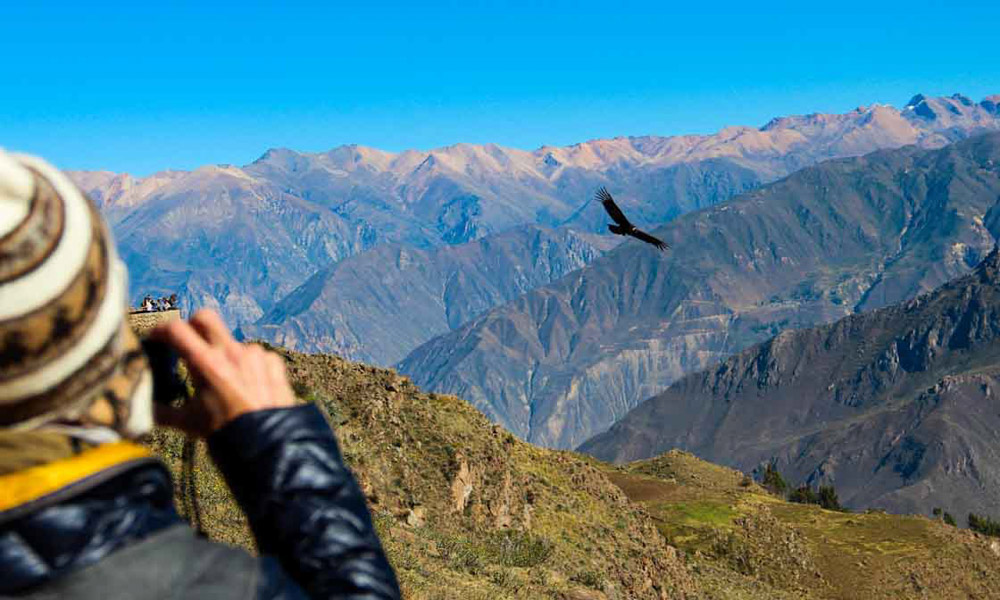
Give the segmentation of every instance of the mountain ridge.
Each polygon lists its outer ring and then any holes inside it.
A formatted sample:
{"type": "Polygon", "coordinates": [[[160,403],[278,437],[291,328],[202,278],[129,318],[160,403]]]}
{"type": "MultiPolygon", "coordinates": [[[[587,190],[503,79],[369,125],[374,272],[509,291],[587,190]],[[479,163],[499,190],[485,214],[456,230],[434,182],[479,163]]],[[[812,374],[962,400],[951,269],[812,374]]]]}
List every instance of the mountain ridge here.
{"type": "Polygon", "coordinates": [[[707,370],[686,377],[632,411],[614,426],[583,444],[581,450],[611,461],[635,460],[677,447],[748,471],[770,462],[795,481],[836,485],[842,499],[854,507],[877,507],[896,512],[924,513],[937,506],[964,516],[970,512],[993,514],[1000,510],[1000,500],[993,492],[1000,484],[999,423],[994,392],[1000,381],[1000,249],[996,248],[971,272],[914,299],[811,329],[786,331],[707,370]]]}
{"type": "MultiPolygon", "coordinates": [[[[494,145],[457,144],[424,152],[412,150],[392,153],[362,146],[343,146],[315,154],[274,148],[246,166],[215,165],[188,171],[165,171],[142,179],[104,172],[74,173],[76,180],[98,202],[116,232],[122,255],[133,272],[132,298],[177,293],[186,308],[215,307],[236,328],[255,323],[322,268],[382,244],[398,243],[420,249],[464,244],[525,225],[569,228],[584,233],[604,232],[607,220],[600,206],[589,201],[595,188],[610,185],[623,209],[639,227],[659,225],[683,213],[708,206],[822,160],[912,143],[933,147],[1000,125],[994,103],[969,104],[953,98],[926,98],[921,101],[934,116],[924,117],[915,110],[873,105],[842,114],[786,117],[764,127],[732,127],[710,135],[622,137],[526,151],[494,145]]],[[[355,352],[354,356],[372,356],[358,343],[346,348],[332,344],[317,349],[355,352]]],[[[311,343],[337,337],[328,331],[315,334],[311,343]]],[[[398,309],[390,307],[385,319],[399,318],[398,309]]],[[[502,287],[509,282],[497,280],[492,285],[502,287]]]]}
{"type": "Polygon", "coordinates": [[[345,358],[383,365],[393,365],[424,341],[459,326],[488,309],[581,267],[611,248],[618,242],[606,236],[578,233],[564,228],[553,230],[527,225],[458,245],[423,250],[398,244],[383,244],[367,252],[343,259],[316,273],[253,324],[242,328],[245,336],[267,340],[296,351],[334,351],[345,358]]]}
{"type": "Polygon", "coordinates": [[[988,134],[929,152],[911,147],[822,163],[721,205],[680,217],[655,232],[675,249],[661,258],[638,244],[626,243],[580,270],[488,312],[455,331],[422,345],[398,367],[428,389],[461,395],[519,435],[542,445],[574,448],[683,375],[774,335],[781,329],[833,321],[855,309],[875,308],[913,297],[971,269],[993,245],[998,230],[996,202],[1000,195],[1000,135],[988,134]]]}

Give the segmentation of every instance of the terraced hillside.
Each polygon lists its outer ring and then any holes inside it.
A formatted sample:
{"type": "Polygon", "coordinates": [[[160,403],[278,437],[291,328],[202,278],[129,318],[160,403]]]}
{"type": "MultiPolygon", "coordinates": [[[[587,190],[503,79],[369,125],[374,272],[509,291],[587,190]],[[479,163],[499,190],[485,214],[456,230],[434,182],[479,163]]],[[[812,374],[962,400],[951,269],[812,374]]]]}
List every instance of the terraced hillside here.
{"type": "MultiPolygon", "coordinates": [[[[566,600],[748,598],[798,598],[806,588],[818,598],[869,597],[848,595],[850,582],[874,575],[885,598],[921,587],[938,597],[986,597],[1000,587],[998,558],[986,539],[926,519],[875,515],[845,515],[787,504],[768,496],[739,473],[673,452],[659,460],[617,468],[582,455],[539,448],[519,440],[458,398],[424,393],[398,374],[328,356],[284,352],[299,395],[322,406],[337,431],[345,456],[360,481],[408,599],[467,599],[546,598],[566,600]],[[826,543],[858,559],[849,580],[838,580],[841,568],[824,560],[826,543]],[[888,558],[875,558],[884,549],[888,558]]],[[[202,451],[195,472],[199,502],[210,537],[251,547],[252,543],[240,513],[202,451]]],[[[159,430],[150,442],[179,473],[182,439],[159,430]]]]}

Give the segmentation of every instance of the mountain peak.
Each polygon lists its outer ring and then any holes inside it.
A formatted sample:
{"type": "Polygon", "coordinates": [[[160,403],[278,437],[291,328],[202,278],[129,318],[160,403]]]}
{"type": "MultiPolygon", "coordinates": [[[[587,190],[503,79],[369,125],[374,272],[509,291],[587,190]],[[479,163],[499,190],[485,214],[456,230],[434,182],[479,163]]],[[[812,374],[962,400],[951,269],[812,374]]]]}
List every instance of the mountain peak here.
{"type": "Polygon", "coordinates": [[[954,93],[950,98],[959,102],[965,106],[970,107],[974,104],[971,99],[964,95],[960,93],[954,93]]]}
{"type": "Polygon", "coordinates": [[[297,156],[299,153],[291,149],[283,147],[274,147],[268,149],[259,157],[250,164],[256,164],[285,159],[291,156],[297,156]]]}
{"type": "Polygon", "coordinates": [[[1000,115],[1000,95],[993,95],[985,97],[980,103],[980,106],[988,112],[1000,115]]]}

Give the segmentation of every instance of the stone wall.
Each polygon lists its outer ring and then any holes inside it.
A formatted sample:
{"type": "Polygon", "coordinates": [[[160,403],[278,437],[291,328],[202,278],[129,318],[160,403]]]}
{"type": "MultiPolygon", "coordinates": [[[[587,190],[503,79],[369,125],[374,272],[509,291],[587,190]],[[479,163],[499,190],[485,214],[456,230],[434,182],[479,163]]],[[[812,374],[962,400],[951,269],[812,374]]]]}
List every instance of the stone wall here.
{"type": "Polygon", "coordinates": [[[180,309],[173,309],[171,310],[152,312],[130,312],[128,316],[130,325],[137,335],[142,336],[159,324],[180,318],[181,314],[180,309]]]}

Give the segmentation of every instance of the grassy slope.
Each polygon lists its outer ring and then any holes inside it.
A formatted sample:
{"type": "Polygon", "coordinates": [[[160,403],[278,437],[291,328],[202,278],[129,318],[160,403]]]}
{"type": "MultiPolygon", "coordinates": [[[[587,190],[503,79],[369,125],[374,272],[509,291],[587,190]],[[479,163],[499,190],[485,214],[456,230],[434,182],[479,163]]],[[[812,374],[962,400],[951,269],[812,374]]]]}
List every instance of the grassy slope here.
{"type": "MultiPolygon", "coordinates": [[[[457,398],[421,393],[407,380],[389,371],[352,363],[330,356],[286,353],[297,391],[320,405],[330,415],[345,455],[367,496],[379,530],[408,598],[604,598],[668,598],[690,596],[697,586],[673,548],[668,546],[642,508],[632,503],[591,461],[571,453],[543,450],[520,441],[457,398]]],[[[252,543],[238,512],[225,495],[225,487],[211,468],[198,469],[198,487],[209,536],[244,546],[252,543]]],[[[178,469],[181,439],[160,431],[152,443],[178,469]]],[[[202,454],[199,465],[209,462],[202,454]]]]}
{"type": "MultiPolygon", "coordinates": [[[[1000,544],[992,551],[987,540],[921,517],[843,514],[781,502],[738,473],[678,452],[616,468],[578,454],[542,449],[520,441],[457,398],[424,393],[395,373],[326,356],[285,353],[298,393],[324,408],[336,429],[344,453],[368,498],[379,530],[408,598],[578,598],[801,598],[807,591],[816,598],[999,597],[1000,544]]],[[[209,536],[239,545],[253,546],[244,521],[201,449],[197,472],[198,492],[209,536]]],[[[159,431],[150,442],[176,470],[180,467],[181,438],[159,431]]]]}
{"type": "Polygon", "coordinates": [[[673,451],[653,459],[635,462],[608,473],[632,500],[645,506],[668,541],[691,556],[689,565],[709,596],[723,598],[808,597],[817,598],[987,598],[1000,596],[1000,544],[927,518],[876,513],[857,514],[833,512],[818,507],[789,503],[770,495],[739,472],[702,461],[687,453],[673,451]]]}

